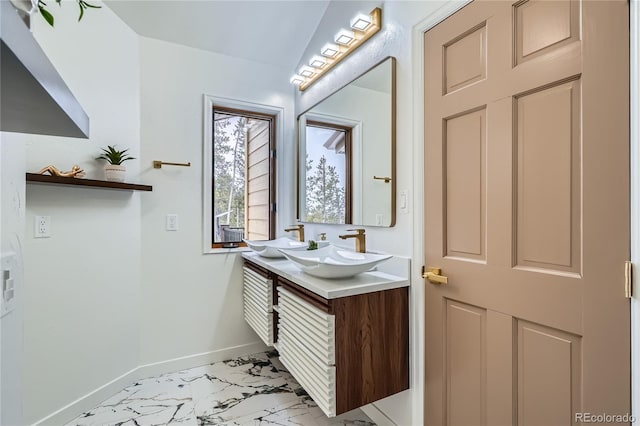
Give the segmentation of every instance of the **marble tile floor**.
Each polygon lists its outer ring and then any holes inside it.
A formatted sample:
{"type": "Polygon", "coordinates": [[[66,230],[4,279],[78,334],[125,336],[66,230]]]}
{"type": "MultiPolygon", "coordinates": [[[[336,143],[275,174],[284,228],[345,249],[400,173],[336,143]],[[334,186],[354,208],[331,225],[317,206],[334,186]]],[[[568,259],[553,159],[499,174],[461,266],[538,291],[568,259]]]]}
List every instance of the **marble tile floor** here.
{"type": "Polygon", "coordinates": [[[277,352],[273,351],[239,358],[141,380],[108,399],[98,406],[75,419],[65,426],[149,426],[172,425],[202,426],[207,425],[246,425],[265,426],[269,425],[336,426],[376,426],[361,410],[355,410],[329,420],[278,360],[277,352]]]}

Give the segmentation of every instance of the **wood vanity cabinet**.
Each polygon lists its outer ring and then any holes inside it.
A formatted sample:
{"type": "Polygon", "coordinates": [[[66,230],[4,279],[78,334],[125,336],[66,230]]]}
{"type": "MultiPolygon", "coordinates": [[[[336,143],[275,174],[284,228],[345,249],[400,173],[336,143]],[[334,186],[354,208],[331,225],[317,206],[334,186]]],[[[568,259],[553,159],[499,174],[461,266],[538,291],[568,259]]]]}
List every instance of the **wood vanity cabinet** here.
{"type": "Polygon", "coordinates": [[[244,289],[245,319],[268,345],[274,344],[280,355],[280,360],[329,418],[352,410],[409,388],[409,360],[408,287],[404,287],[332,299],[326,299],[268,270],[245,259],[244,267],[245,279],[244,289]],[[255,282],[253,274],[261,275],[263,289],[260,293],[254,290],[255,282]]]}

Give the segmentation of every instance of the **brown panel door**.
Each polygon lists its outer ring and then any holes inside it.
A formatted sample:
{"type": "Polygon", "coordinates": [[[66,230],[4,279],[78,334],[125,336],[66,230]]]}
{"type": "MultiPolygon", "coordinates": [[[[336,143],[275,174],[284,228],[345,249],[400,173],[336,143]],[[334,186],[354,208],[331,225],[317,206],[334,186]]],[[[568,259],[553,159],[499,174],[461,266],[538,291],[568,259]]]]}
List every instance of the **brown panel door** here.
{"type": "Polygon", "coordinates": [[[626,1],[522,1],[514,3],[505,1],[475,1],[425,34],[425,265],[440,268],[448,283],[439,285],[426,280],[426,374],[425,417],[427,425],[508,425],[555,426],[580,424],[579,413],[622,415],[630,411],[630,307],[624,296],[624,262],[629,258],[628,7],[626,1]]]}

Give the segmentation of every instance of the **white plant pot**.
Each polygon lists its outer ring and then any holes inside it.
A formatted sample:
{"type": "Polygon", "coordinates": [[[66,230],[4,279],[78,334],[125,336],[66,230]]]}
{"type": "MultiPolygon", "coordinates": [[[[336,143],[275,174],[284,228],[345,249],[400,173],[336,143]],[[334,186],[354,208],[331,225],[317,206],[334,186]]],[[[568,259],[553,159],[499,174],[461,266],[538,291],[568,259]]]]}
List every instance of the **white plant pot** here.
{"type": "Polygon", "coordinates": [[[38,0],[10,0],[13,5],[17,10],[19,14],[29,29],[31,31],[31,18],[34,14],[38,12],[38,0]]]}
{"type": "Polygon", "coordinates": [[[113,182],[124,182],[126,174],[126,167],[122,165],[116,165],[108,164],[104,167],[105,175],[105,180],[113,182]]]}

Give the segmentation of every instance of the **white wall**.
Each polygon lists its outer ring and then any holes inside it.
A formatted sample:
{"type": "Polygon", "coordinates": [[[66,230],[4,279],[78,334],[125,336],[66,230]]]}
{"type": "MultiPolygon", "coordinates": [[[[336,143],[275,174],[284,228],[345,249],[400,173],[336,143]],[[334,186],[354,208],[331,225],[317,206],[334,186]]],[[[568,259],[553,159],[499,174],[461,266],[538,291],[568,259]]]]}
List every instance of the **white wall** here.
{"type": "MultiPolygon", "coordinates": [[[[387,56],[394,56],[397,60],[396,88],[397,190],[409,189],[409,213],[403,214],[397,209],[397,225],[392,228],[366,227],[367,249],[412,257],[412,285],[410,290],[411,374],[411,389],[373,404],[397,425],[409,425],[422,424],[422,411],[424,380],[424,284],[419,272],[423,263],[422,244],[422,170],[420,166],[423,153],[419,119],[420,115],[413,112],[422,108],[420,90],[421,55],[419,51],[421,47],[420,40],[414,40],[416,28],[430,19],[441,19],[452,11],[452,1],[383,1],[358,2],[335,2],[330,4],[318,28],[301,59],[301,65],[319,51],[323,44],[330,41],[339,28],[348,26],[350,18],[358,12],[367,13],[377,6],[381,6],[383,11],[383,27],[381,31],[314,85],[296,96],[296,116],[354,79],[387,56]]],[[[345,244],[336,237],[349,226],[308,224],[307,228],[309,236],[327,231],[328,239],[337,244],[345,244]]]]}
{"type": "MultiPolygon", "coordinates": [[[[32,423],[84,396],[137,366],[139,358],[139,316],[141,269],[140,193],[73,187],[31,185],[27,185],[25,253],[25,301],[24,396],[25,422],[32,423]],[[52,238],[33,239],[34,215],[52,216],[52,238]]],[[[77,4],[64,1],[61,8],[51,1],[49,8],[56,17],[55,29],[50,28],[39,15],[35,17],[34,35],[91,119],[91,135],[89,140],[46,136],[24,136],[27,146],[27,171],[35,172],[49,163],[67,171],[75,163],[86,169],[88,178],[103,178],[102,164],[94,159],[106,144],[128,147],[136,158],[140,153],[139,129],[140,115],[139,95],[138,36],[107,8],[88,10],[81,22],[77,22],[77,4]]],[[[138,160],[126,162],[130,181],[140,181],[138,160]]],[[[99,401],[88,398],[74,409],[88,408],[99,401]]],[[[62,422],[50,420],[47,424],[62,422]]]]}
{"type": "Polygon", "coordinates": [[[142,299],[141,356],[143,364],[160,362],[182,357],[192,357],[191,364],[218,358],[217,353],[234,347],[246,353],[256,347],[258,338],[243,320],[241,293],[241,259],[238,253],[224,251],[220,254],[203,254],[203,114],[203,95],[257,103],[284,108],[284,140],[279,140],[278,177],[279,230],[290,220],[289,212],[293,211],[293,137],[294,133],[293,102],[287,71],[249,61],[147,38],[141,38],[141,100],[142,180],[154,186],[153,192],[144,196],[142,204],[142,262],[143,268],[142,299]],[[179,214],[179,228],[177,232],[165,231],[165,218],[168,213],[179,214]],[[159,170],[152,168],[152,160],[192,163],[190,168],[166,166],[159,170]]]}
{"type": "Polygon", "coordinates": [[[25,202],[25,149],[22,135],[0,132],[0,252],[3,256],[10,253],[15,254],[15,261],[9,263],[15,289],[14,310],[6,314],[0,321],[0,425],[16,425],[22,423],[22,388],[23,378],[22,369],[23,347],[23,307],[24,295],[23,258],[25,202]]]}
{"type": "Polygon", "coordinates": [[[106,7],[98,11],[89,10],[79,25],[74,4],[55,7],[56,29],[37,21],[34,34],[92,120],[90,140],[24,135],[19,136],[27,148],[27,171],[33,172],[50,163],[64,170],[78,163],[90,178],[102,178],[102,165],[94,160],[100,147],[111,144],[129,148],[139,160],[127,162],[129,181],[154,185],[152,193],[137,193],[58,186],[28,185],[27,194],[25,257],[26,280],[25,309],[24,399],[26,423],[60,424],[141,376],[186,367],[265,348],[242,318],[240,254],[234,253],[202,255],[202,190],[203,94],[276,106],[284,109],[278,163],[279,230],[291,221],[295,188],[285,183],[293,181],[293,99],[286,70],[137,36],[106,7]],[[33,239],[33,223],[36,214],[52,217],[52,238],[33,239]],[[151,162],[155,160],[192,162],[192,167],[152,169],[151,162]],[[165,213],[179,213],[179,232],[165,232],[165,213]]]}

